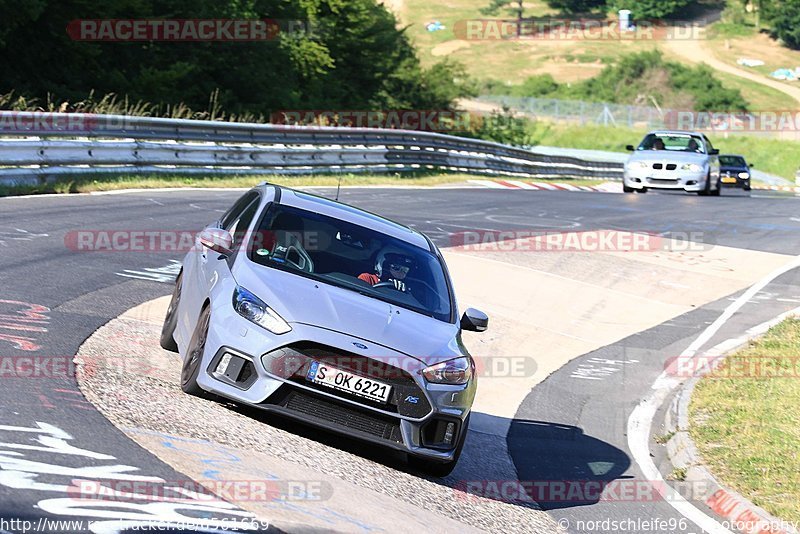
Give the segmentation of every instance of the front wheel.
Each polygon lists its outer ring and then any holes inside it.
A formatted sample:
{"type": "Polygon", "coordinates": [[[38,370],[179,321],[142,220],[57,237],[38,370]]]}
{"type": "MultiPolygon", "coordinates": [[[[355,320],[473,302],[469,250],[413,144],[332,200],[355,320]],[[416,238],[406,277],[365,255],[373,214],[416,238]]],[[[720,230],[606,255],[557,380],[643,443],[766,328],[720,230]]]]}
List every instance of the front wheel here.
{"type": "Polygon", "coordinates": [[[201,369],[202,358],[205,351],[207,337],[210,324],[210,306],[207,306],[201,311],[184,360],[181,373],[181,388],[185,393],[196,396],[205,396],[205,391],[201,388],[197,382],[197,378],[201,369]]]}
{"type": "Polygon", "coordinates": [[[711,178],[709,173],[705,182],[705,186],[703,190],[697,192],[699,196],[708,196],[710,192],[710,182],[711,178]]]}
{"type": "Polygon", "coordinates": [[[632,193],[634,192],[634,188],[627,186],[623,183],[623,192],[626,193],[632,193]]]}
{"type": "Polygon", "coordinates": [[[177,278],[175,286],[162,328],[160,339],[160,346],[166,350],[173,352],[178,352],[178,347],[175,341],[174,336],[177,324],[177,311],[181,296],[182,272],[177,278]]]}
{"type": "Polygon", "coordinates": [[[716,187],[717,188],[711,191],[710,192],[710,196],[720,196],[722,188],[721,181],[718,179],[716,187]]]}

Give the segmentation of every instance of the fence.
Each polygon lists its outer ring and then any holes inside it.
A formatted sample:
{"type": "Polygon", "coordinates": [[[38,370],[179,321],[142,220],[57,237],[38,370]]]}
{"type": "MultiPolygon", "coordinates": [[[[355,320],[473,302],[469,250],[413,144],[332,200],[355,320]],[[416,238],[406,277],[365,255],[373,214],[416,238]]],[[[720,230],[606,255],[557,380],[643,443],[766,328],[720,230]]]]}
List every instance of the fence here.
{"type": "MultiPolygon", "coordinates": [[[[499,95],[479,97],[478,101],[500,107],[506,107],[535,119],[544,119],[555,122],[569,122],[583,125],[590,124],[611,127],[624,127],[643,130],[675,129],[679,122],[678,118],[684,115],[692,115],[699,124],[701,117],[712,117],[717,114],[694,113],[689,111],[655,107],[627,105],[610,103],[499,95]]],[[[718,114],[724,118],[720,122],[705,121],[713,127],[691,129],[701,129],[710,135],[723,136],[743,134],[772,137],[791,140],[800,140],[800,125],[795,110],[773,110],[761,112],[729,114],[740,124],[751,124],[756,126],[739,131],[724,119],[729,115],[724,113],[718,114]],[[773,120],[770,124],[764,119],[771,116],[773,120]]]]}
{"type": "Polygon", "coordinates": [[[491,142],[420,131],[362,128],[311,127],[121,116],[20,112],[0,112],[0,179],[1,183],[33,184],[51,181],[62,175],[108,172],[120,173],[291,174],[350,172],[402,172],[432,169],[478,174],[514,176],[526,178],[577,177],[621,179],[622,164],[618,162],[589,161],[571,157],[540,154],[524,149],[491,142]]]}

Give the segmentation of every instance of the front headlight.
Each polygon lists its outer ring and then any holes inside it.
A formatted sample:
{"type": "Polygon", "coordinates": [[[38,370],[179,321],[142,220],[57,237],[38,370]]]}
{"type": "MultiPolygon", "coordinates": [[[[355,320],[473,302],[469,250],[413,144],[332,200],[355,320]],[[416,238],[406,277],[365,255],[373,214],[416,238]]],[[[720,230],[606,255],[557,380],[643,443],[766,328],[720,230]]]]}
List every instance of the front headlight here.
{"type": "Polygon", "coordinates": [[[684,170],[694,172],[699,172],[703,169],[702,168],[701,166],[693,163],[688,163],[690,164],[685,164],[681,166],[681,170],[684,170]]]}
{"type": "Polygon", "coordinates": [[[737,174],[740,179],[746,179],[750,178],[750,174],[747,172],[741,172],[737,174]]]}
{"type": "Polygon", "coordinates": [[[243,317],[275,334],[283,334],[292,330],[286,321],[253,293],[242,287],[237,286],[233,295],[233,306],[237,313],[243,317]]]}
{"type": "Polygon", "coordinates": [[[448,384],[459,385],[467,383],[472,377],[473,373],[473,366],[469,357],[461,357],[425,368],[422,372],[423,375],[428,382],[440,384],[448,384]]]}

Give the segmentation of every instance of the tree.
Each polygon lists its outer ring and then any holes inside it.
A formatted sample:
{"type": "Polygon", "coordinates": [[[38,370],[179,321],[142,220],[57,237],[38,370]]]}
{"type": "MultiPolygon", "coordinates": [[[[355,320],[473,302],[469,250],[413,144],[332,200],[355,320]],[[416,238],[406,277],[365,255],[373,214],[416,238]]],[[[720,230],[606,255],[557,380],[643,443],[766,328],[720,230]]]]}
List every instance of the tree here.
{"type": "Polygon", "coordinates": [[[770,4],[765,13],[771,27],[773,34],[784,42],[786,46],[795,49],[800,49],[800,0],[774,0],[770,4]]]}
{"type": "Polygon", "coordinates": [[[617,11],[621,9],[626,9],[631,10],[634,20],[639,19],[658,19],[667,17],[674,14],[691,3],[691,0],[611,0],[609,6],[612,10],[617,11]]]}
{"type": "Polygon", "coordinates": [[[512,15],[516,15],[516,34],[517,38],[521,37],[524,9],[523,0],[491,0],[490,4],[486,7],[481,9],[480,12],[485,15],[496,15],[501,11],[505,11],[512,15]]]}
{"type": "Polygon", "coordinates": [[[606,5],[606,0],[548,0],[547,2],[548,6],[570,14],[577,13],[586,13],[598,9],[604,8],[606,5]]]}
{"type": "Polygon", "coordinates": [[[218,106],[230,113],[268,115],[274,111],[296,109],[362,110],[373,109],[428,109],[433,105],[450,108],[456,98],[470,94],[464,75],[454,63],[423,68],[404,30],[398,27],[394,15],[373,0],[118,0],[98,3],[94,0],[0,0],[0,68],[4,74],[0,82],[0,95],[9,92],[42,100],[81,101],[93,91],[98,95],[115,93],[134,102],[141,100],[161,107],[183,103],[194,109],[206,109],[211,94],[217,95],[218,106]],[[108,42],[77,40],[65,30],[71,22],[83,19],[208,19],[309,21],[311,32],[287,32],[285,26],[274,40],[260,41],[169,42],[157,41],[108,42]]]}

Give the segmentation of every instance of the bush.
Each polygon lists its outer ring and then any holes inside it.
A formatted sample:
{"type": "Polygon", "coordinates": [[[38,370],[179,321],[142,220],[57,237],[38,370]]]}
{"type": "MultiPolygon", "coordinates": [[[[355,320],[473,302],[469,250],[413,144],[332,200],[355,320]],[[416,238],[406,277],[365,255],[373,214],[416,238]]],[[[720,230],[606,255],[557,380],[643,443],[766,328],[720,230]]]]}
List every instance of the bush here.
{"type": "Polygon", "coordinates": [[[502,111],[494,111],[487,116],[478,117],[472,124],[469,131],[461,134],[465,137],[476,138],[516,146],[527,146],[533,143],[529,130],[529,122],[526,118],[517,116],[508,107],[503,107],[502,111]]]}
{"type": "Polygon", "coordinates": [[[726,88],[714,75],[713,71],[704,65],[693,67],[665,61],[658,50],[625,55],[617,63],[605,67],[598,76],[572,85],[560,84],[549,75],[531,76],[518,86],[502,87],[503,91],[494,93],[525,97],[542,97],[651,106],[654,99],[660,107],[675,107],[679,109],[693,109],[699,111],[746,111],[749,105],[737,89],[726,88]]]}
{"type": "Polygon", "coordinates": [[[514,96],[529,97],[543,97],[555,94],[559,91],[560,86],[550,74],[543,74],[528,77],[520,86],[515,87],[512,93],[514,96]]]}

